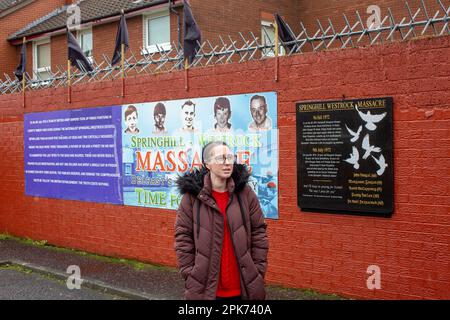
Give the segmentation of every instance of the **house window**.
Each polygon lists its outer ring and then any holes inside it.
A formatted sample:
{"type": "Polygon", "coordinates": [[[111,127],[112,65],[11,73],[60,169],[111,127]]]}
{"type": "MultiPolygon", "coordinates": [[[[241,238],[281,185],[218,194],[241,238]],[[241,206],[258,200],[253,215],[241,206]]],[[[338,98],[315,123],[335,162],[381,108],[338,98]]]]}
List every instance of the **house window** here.
{"type": "Polygon", "coordinates": [[[37,74],[41,79],[45,80],[50,78],[51,62],[51,54],[50,39],[37,42],[34,42],[33,47],[33,69],[36,77],[37,74]]]}
{"type": "MultiPolygon", "coordinates": [[[[265,46],[274,46],[275,42],[275,28],[274,21],[261,21],[261,30],[262,36],[261,34],[262,44],[265,46]]],[[[263,49],[263,52],[266,57],[273,57],[275,56],[274,47],[270,48],[263,49]]],[[[284,49],[283,47],[279,45],[279,55],[284,55],[284,49]]]]}
{"type": "Polygon", "coordinates": [[[91,29],[86,29],[78,31],[78,41],[80,46],[83,51],[84,55],[89,58],[91,58],[93,53],[93,42],[92,29],[90,28],[91,29]]]}
{"type": "Polygon", "coordinates": [[[160,50],[166,51],[171,49],[170,40],[170,19],[169,12],[165,11],[163,12],[155,13],[151,15],[144,16],[144,40],[145,48],[144,53],[149,53],[158,52],[157,45],[160,50]]]}

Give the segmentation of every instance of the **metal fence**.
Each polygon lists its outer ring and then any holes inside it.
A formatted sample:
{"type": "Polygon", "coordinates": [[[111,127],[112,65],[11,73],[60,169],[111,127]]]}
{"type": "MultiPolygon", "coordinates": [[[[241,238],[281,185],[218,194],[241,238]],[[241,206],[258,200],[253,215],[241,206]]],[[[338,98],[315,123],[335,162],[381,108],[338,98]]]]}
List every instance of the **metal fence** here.
{"type": "MultiPolygon", "coordinates": [[[[404,41],[423,36],[433,36],[450,35],[450,4],[444,5],[443,0],[436,0],[439,8],[433,15],[429,12],[423,0],[421,0],[419,8],[413,12],[407,0],[405,4],[408,15],[400,20],[395,19],[389,7],[387,15],[376,24],[367,25],[362,19],[360,13],[356,10],[356,20],[352,24],[346,14],[343,15],[343,29],[338,30],[330,19],[324,24],[317,20],[318,28],[315,33],[309,33],[302,22],[299,28],[300,32],[294,41],[287,43],[280,43],[280,46],[287,45],[293,45],[291,50],[281,51],[281,54],[289,56],[306,52],[340,48],[357,47],[397,41],[404,41]]],[[[258,36],[251,32],[247,35],[240,33],[234,40],[231,36],[219,37],[218,41],[212,42],[207,40],[200,44],[200,48],[195,59],[190,68],[255,60],[270,58],[275,56],[275,43],[264,28],[262,35],[258,36]]],[[[184,68],[183,51],[180,45],[174,43],[169,47],[157,47],[157,51],[151,52],[142,47],[139,53],[129,50],[126,55],[124,70],[125,76],[140,74],[153,74],[178,70],[184,68]]],[[[94,70],[89,72],[72,69],[71,80],[72,84],[101,81],[107,79],[121,78],[121,66],[111,66],[111,58],[104,53],[102,61],[92,60],[94,70]]],[[[55,70],[48,70],[49,77],[44,79],[37,73],[27,74],[26,90],[37,90],[42,88],[66,86],[68,84],[67,71],[63,66],[57,66],[55,70]]],[[[16,93],[22,91],[22,84],[13,76],[5,74],[4,79],[0,81],[0,94],[16,93]]]]}

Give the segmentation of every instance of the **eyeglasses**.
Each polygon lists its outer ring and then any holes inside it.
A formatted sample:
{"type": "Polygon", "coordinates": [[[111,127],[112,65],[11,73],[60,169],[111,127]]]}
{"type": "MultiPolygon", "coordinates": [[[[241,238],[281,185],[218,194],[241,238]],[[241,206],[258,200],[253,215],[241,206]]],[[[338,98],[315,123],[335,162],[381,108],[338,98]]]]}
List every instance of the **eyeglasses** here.
{"type": "Polygon", "coordinates": [[[234,164],[236,160],[236,156],[232,154],[228,154],[224,155],[221,155],[211,158],[211,162],[213,162],[217,164],[226,164],[224,163],[234,164]]]}

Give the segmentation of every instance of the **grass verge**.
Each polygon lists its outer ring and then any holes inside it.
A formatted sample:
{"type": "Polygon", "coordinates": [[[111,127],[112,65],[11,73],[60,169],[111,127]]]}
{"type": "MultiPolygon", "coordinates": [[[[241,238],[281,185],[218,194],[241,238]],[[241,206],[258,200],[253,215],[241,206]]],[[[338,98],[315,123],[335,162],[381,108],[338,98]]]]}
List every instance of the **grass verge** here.
{"type": "Polygon", "coordinates": [[[96,260],[110,263],[123,264],[128,265],[132,267],[137,271],[144,270],[155,269],[163,271],[172,272],[178,272],[175,268],[162,265],[145,263],[136,260],[106,256],[96,254],[80,250],[68,248],[59,247],[49,244],[47,240],[34,240],[27,238],[21,238],[10,235],[6,233],[2,233],[4,234],[0,234],[0,240],[12,240],[24,244],[47,249],[59,252],[62,252],[76,254],[80,256],[91,258],[96,260]]]}

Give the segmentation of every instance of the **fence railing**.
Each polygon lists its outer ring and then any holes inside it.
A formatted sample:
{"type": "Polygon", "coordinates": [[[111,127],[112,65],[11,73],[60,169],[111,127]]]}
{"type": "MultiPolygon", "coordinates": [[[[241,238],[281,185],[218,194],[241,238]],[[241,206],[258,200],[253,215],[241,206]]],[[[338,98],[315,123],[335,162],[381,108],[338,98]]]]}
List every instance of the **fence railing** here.
{"type": "MultiPolygon", "coordinates": [[[[396,20],[389,7],[387,15],[376,23],[369,25],[362,20],[360,13],[356,10],[356,20],[352,24],[347,16],[343,13],[343,27],[339,31],[330,19],[324,24],[317,20],[318,28],[315,33],[309,33],[300,21],[300,32],[292,42],[279,44],[293,49],[282,51],[282,55],[291,55],[334,48],[344,48],[364,46],[396,41],[405,41],[422,36],[433,36],[450,35],[450,4],[444,5],[444,0],[437,0],[438,10],[433,13],[429,12],[424,1],[420,0],[420,5],[414,12],[406,0],[405,5],[408,15],[400,20],[396,20]]],[[[201,43],[195,60],[189,68],[213,65],[264,59],[275,56],[275,42],[263,28],[263,37],[258,36],[251,32],[247,36],[240,32],[234,40],[231,36],[221,37],[214,43],[208,40],[201,43]]],[[[157,50],[150,53],[146,48],[142,48],[139,53],[128,50],[124,66],[124,75],[153,74],[183,69],[183,50],[179,44],[172,43],[170,47],[163,47],[156,46],[157,50]]],[[[122,76],[121,66],[111,66],[111,58],[103,53],[101,61],[96,61],[92,58],[93,72],[82,71],[73,69],[71,73],[71,84],[101,81],[107,79],[116,79],[122,76]]],[[[67,70],[61,65],[52,70],[47,70],[45,79],[40,73],[26,74],[26,90],[37,90],[42,88],[68,86],[67,70]]],[[[22,91],[22,84],[13,76],[5,74],[3,80],[0,79],[0,94],[16,93],[22,91]]]]}

